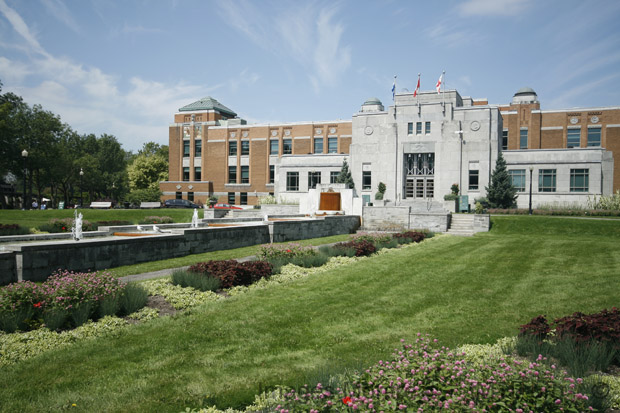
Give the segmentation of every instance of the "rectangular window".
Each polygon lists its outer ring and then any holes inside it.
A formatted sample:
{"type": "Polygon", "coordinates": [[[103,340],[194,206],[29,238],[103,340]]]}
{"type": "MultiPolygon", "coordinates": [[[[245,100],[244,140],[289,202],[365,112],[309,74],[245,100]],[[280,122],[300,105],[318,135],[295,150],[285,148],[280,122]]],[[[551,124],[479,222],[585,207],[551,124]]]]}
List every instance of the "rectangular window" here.
{"type": "Polygon", "coordinates": [[[183,181],[189,181],[190,179],[190,168],[188,167],[183,167],[183,181]]]}
{"type": "Polygon", "coordinates": [[[589,192],[589,169],[570,169],[570,192],[589,192]]]}
{"type": "Polygon", "coordinates": [[[556,192],[556,169],[540,169],[539,172],[539,192],[556,192]]]}
{"type": "Polygon", "coordinates": [[[195,167],[194,170],[194,181],[201,181],[201,167],[195,167]]]}
{"type": "Polygon", "coordinates": [[[236,156],[237,154],[237,141],[229,141],[229,150],[228,152],[229,156],[236,156]]]}
{"type": "Polygon", "coordinates": [[[241,166],[241,183],[243,184],[247,184],[250,182],[249,175],[249,166],[241,166]]]}
{"type": "Polygon", "coordinates": [[[323,138],[314,138],[314,149],[313,153],[318,154],[323,153],[323,138]]]}
{"type": "Polygon", "coordinates": [[[601,145],[601,129],[600,127],[597,127],[593,128],[588,128],[587,146],[590,147],[600,147],[601,145]]]}
{"type": "Polygon", "coordinates": [[[246,140],[245,141],[241,141],[241,155],[249,155],[250,153],[250,142],[246,140]]]}
{"type": "Polygon", "coordinates": [[[580,135],[581,129],[577,128],[578,129],[572,129],[572,128],[567,130],[567,148],[579,148],[580,146],[580,135]]]}
{"type": "Polygon", "coordinates": [[[478,190],[479,188],[479,171],[477,170],[469,170],[469,190],[478,190]]]}
{"type": "Polygon", "coordinates": [[[427,122],[429,121],[425,122],[425,134],[430,134],[431,132],[431,122],[427,122]]]}
{"type": "Polygon", "coordinates": [[[192,202],[194,201],[194,192],[188,192],[188,197],[187,199],[192,202]]]}
{"type": "Polygon", "coordinates": [[[286,189],[288,191],[299,191],[299,172],[287,172],[287,176],[286,189]]]}
{"type": "Polygon", "coordinates": [[[283,144],[282,153],[285,154],[292,154],[292,140],[290,139],[283,139],[283,144]]]}
{"type": "Polygon", "coordinates": [[[247,205],[247,192],[241,192],[240,195],[240,205],[247,205]]]}
{"type": "Polygon", "coordinates": [[[175,192],[175,199],[182,199],[182,192],[175,192]]]}
{"type": "Polygon", "coordinates": [[[422,122],[416,122],[416,134],[419,135],[422,133],[422,122]]]}
{"type": "Polygon", "coordinates": [[[235,199],[235,192],[228,192],[228,203],[232,205],[233,204],[234,204],[236,200],[235,199]]]}
{"type": "Polygon", "coordinates": [[[362,174],[362,190],[371,190],[372,186],[371,171],[363,171],[362,174]]]}
{"type": "Polygon", "coordinates": [[[338,171],[330,171],[330,184],[337,183],[338,178],[340,174],[340,172],[338,171]]]}
{"type": "Polygon", "coordinates": [[[414,134],[413,133],[413,122],[409,122],[408,125],[408,130],[407,134],[410,135],[414,134]]]}
{"type": "Polygon", "coordinates": [[[527,149],[528,147],[528,129],[521,129],[520,132],[520,149],[527,149]]]}
{"type": "Polygon", "coordinates": [[[508,173],[511,179],[511,184],[517,191],[521,192],[525,192],[526,180],[526,169],[520,169],[518,170],[508,170],[508,173]]]}
{"type": "Polygon", "coordinates": [[[278,155],[279,153],[279,141],[277,140],[270,140],[270,155],[278,155]]]}
{"type": "Polygon", "coordinates": [[[270,165],[269,168],[269,184],[274,184],[275,182],[275,165],[270,165]]]}
{"type": "Polygon", "coordinates": [[[201,156],[202,148],[202,140],[195,140],[194,143],[194,155],[195,157],[199,157],[201,156]]]}
{"type": "Polygon", "coordinates": [[[183,156],[185,157],[189,157],[190,155],[190,141],[188,140],[184,140],[183,143],[183,156]]]}
{"type": "Polygon", "coordinates": [[[508,130],[503,130],[502,135],[502,150],[508,150],[508,130]]]}
{"type": "Polygon", "coordinates": [[[228,183],[235,184],[237,181],[237,167],[235,166],[229,166],[228,173],[228,183]]]}
{"type": "Polygon", "coordinates": [[[316,185],[321,183],[321,172],[309,172],[308,175],[308,189],[312,189],[316,188],[316,185]]]}
{"type": "Polygon", "coordinates": [[[338,138],[336,137],[331,137],[333,138],[328,138],[328,153],[338,153],[338,138]]]}

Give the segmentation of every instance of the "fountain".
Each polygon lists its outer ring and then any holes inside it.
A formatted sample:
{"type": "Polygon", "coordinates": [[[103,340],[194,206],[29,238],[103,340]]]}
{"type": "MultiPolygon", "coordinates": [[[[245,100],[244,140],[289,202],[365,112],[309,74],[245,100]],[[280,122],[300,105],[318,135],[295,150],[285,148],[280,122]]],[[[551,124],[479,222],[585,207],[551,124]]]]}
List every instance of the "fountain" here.
{"type": "Polygon", "coordinates": [[[75,241],[79,241],[82,237],[82,224],[83,216],[80,212],[79,215],[76,209],[74,214],[75,216],[71,230],[72,236],[75,241]]]}
{"type": "Polygon", "coordinates": [[[193,214],[190,228],[198,228],[198,212],[196,208],[195,207],[193,214]]]}

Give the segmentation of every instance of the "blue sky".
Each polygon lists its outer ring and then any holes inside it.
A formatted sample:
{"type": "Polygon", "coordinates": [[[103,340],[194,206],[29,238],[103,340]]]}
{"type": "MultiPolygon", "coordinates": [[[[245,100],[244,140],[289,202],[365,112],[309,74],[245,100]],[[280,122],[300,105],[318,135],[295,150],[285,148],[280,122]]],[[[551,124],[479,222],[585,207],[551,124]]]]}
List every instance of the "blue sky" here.
{"type": "Polygon", "coordinates": [[[39,104],[57,114],[80,133],[114,134],[126,150],[136,151],[147,141],[168,144],[168,127],[177,109],[210,94],[251,123],[269,123],[349,119],[367,98],[376,96],[389,106],[393,76],[397,75],[397,89],[415,90],[417,74],[421,72],[421,90],[432,90],[442,70],[446,70],[445,86],[472,98],[488,98],[492,104],[507,104],[518,89],[526,85],[536,90],[543,109],[620,105],[620,0],[471,0],[459,1],[351,0],[347,1],[71,0],[0,0],[0,77],[4,91],[21,95],[30,105],[39,104]]]}

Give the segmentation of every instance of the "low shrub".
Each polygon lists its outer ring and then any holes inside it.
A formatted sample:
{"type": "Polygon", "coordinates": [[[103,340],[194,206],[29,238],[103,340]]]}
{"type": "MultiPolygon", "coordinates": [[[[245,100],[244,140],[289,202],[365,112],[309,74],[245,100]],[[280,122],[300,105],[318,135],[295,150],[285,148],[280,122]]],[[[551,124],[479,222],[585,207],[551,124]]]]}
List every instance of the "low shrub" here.
{"type": "Polygon", "coordinates": [[[22,235],[29,234],[31,229],[22,227],[17,224],[0,224],[0,236],[22,235]]]}
{"type": "Polygon", "coordinates": [[[319,247],[319,253],[329,257],[336,257],[340,256],[349,257],[354,257],[356,252],[354,248],[350,247],[346,247],[342,245],[335,245],[331,246],[326,245],[319,247]]]}
{"type": "Polygon", "coordinates": [[[148,298],[148,291],[140,285],[136,283],[128,283],[124,288],[119,298],[120,306],[120,314],[124,315],[128,315],[142,308],[146,305],[148,298]]]}
{"type": "Polygon", "coordinates": [[[171,217],[165,216],[147,216],[142,219],[138,224],[140,225],[157,224],[164,224],[173,223],[174,221],[171,217]]]}
{"type": "Polygon", "coordinates": [[[351,241],[359,241],[363,240],[368,241],[376,245],[382,243],[389,242],[392,238],[391,233],[369,232],[360,232],[351,236],[351,241]]]}
{"type": "Polygon", "coordinates": [[[392,235],[393,239],[396,239],[399,244],[418,243],[422,241],[426,238],[426,234],[422,232],[414,231],[404,231],[406,232],[397,233],[392,235]]]}
{"type": "MultiPolygon", "coordinates": [[[[554,216],[592,216],[596,217],[598,216],[602,217],[609,216],[620,216],[620,210],[585,209],[566,209],[562,208],[556,209],[544,208],[546,209],[533,209],[532,213],[533,215],[554,216]]],[[[493,214],[520,215],[525,215],[529,214],[529,209],[505,209],[489,208],[486,213],[493,214]]]]}
{"type": "Polygon", "coordinates": [[[375,243],[375,247],[379,250],[386,248],[395,248],[399,246],[399,243],[397,239],[391,238],[391,239],[387,241],[383,241],[375,243]]]}
{"type": "MultiPolygon", "coordinates": [[[[43,224],[39,226],[39,230],[44,232],[55,233],[71,232],[71,229],[74,224],[74,218],[65,218],[61,219],[53,218],[47,224],[43,224]]],[[[93,231],[94,227],[92,223],[86,220],[82,220],[82,231],[93,231]]]]}
{"type": "Polygon", "coordinates": [[[208,262],[198,263],[189,267],[189,272],[194,272],[199,274],[210,275],[220,280],[221,288],[230,288],[234,286],[247,286],[263,278],[268,278],[272,273],[273,268],[269,262],[260,260],[256,261],[251,261],[240,263],[234,260],[213,260],[208,262]]]}
{"type": "Polygon", "coordinates": [[[56,308],[52,307],[45,310],[42,315],[43,323],[44,327],[45,327],[51,331],[56,331],[62,328],[65,324],[68,318],[69,314],[67,310],[60,308],[56,308]]]}
{"type": "Polygon", "coordinates": [[[257,256],[258,260],[269,260],[279,258],[283,258],[288,259],[298,257],[316,255],[316,250],[311,246],[303,246],[297,243],[289,243],[287,244],[265,244],[260,246],[257,256]]]}
{"type": "Polygon", "coordinates": [[[376,246],[371,241],[364,239],[356,239],[351,241],[337,244],[334,246],[337,248],[341,248],[345,249],[350,248],[354,250],[357,257],[364,256],[368,256],[376,252],[377,250],[376,246]]]}
{"type": "Polygon", "coordinates": [[[79,327],[85,323],[90,319],[95,307],[94,303],[90,301],[83,301],[73,306],[69,312],[69,317],[71,324],[73,328],[79,327]]]}
{"type": "Polygon", "coordinates": [[[279,400],[275,400],[278,411],[334,411],[348,410],[371,412],[404,410],[433,411],[443,410],[450,411],[585,411],[589,409],[589,397],[576,389],[583,384],[582,380],[568,377],[553,366],[549,367],[542,358],[534,362],[526,363],[508,358],[495,359],[481,365],[466,362],[465,353],[456,353],[438,345],[436,340],[420,336],[413,345],[403,344],[402,349],[396,349],[391,361],[381,361],[360,373],[354,373],[340,380],[340,386],[333,388],[319,383],[312,387],[305,386],[297,390],[281,388],[279,400]]]}
{"type": "Polygon", "coordinates": [[[220,287],[221,283],[219,279],[207,274],[202,274],[184,270],[176,270],[171,275],[172,284],[184,287],[191,287],[201,291],[217,291],[220,287]]]}

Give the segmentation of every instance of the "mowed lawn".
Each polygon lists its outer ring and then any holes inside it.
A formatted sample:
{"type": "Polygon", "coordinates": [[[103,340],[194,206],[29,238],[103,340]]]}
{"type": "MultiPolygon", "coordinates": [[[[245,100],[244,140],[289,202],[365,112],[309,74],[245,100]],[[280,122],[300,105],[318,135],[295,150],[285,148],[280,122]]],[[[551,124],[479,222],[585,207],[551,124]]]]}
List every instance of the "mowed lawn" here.
{"type": "Polygon", "coordinates": [[[186,408],[217,404],[221,408],[251,403],[258,390],[277,384],[298,385],[350,367],[368,366],[388,357],[401,338],[412,341],[417,332],[429,333],[450,347],[467,343],[490,343],[501,337],[517,334],[519,325],[542,313],[554,318],[578,311],[594,312],[620,305],[620,221],[537,217],[494,217],[492,232],[469,238],[443,236],[411,248],[392,252],[282,286],[260,290],[194,309],[190,312],[133,327],[120,337],[92,340],[2,369],[0,384],[0,411],[135,411],[180,412],[186,408]]]}

